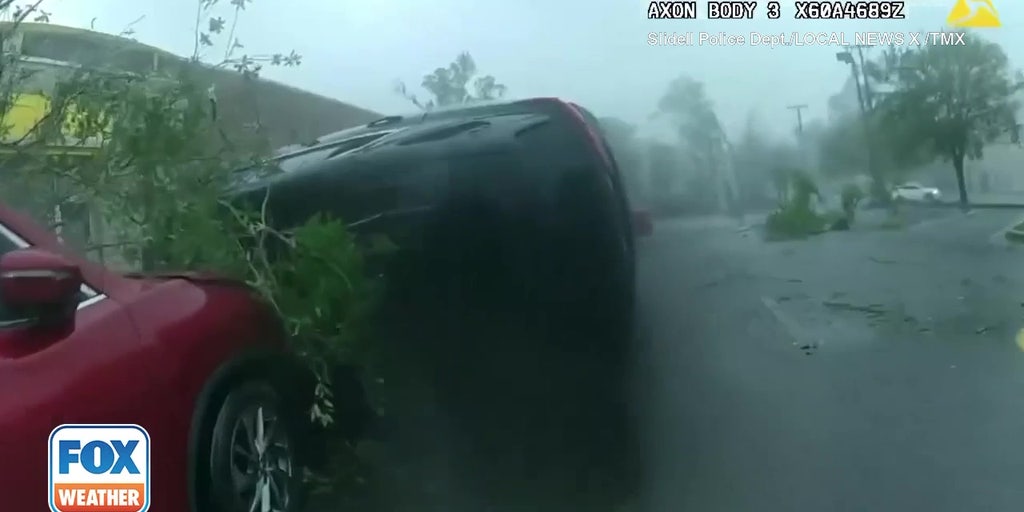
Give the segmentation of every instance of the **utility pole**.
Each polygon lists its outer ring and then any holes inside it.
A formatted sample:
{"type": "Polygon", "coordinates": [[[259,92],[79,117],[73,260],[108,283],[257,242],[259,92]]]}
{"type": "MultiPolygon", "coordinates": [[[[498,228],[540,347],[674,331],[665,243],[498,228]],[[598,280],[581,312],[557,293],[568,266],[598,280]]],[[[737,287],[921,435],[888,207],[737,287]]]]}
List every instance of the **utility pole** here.
{"type": "Polygon", "coordinates": [[[864,60],[863,49],[872,47],[868,45],[847,45],[845,50],[836,54],[837,61],[850,65],[852,77],[855,83],[858,99],[858,103],[864,130],[866,148],[868,173],[872,180],[872,191],[876,198],[883,200],[888,200],[889,196],[876,164],[872,132],[870,126],[870,114],[873,109],[873,97],[870,88],[870,84],[864,71],[864,60]],[[857,56],[856,61],[851,50],[856,50],[857,56]],[[862,76],[864,81],[863,87],[861,82],[862,76]]]}
{"type": "Polygon", "coordinates": [[[797,145],[799,149],[800,164],[806,167],[808,164],[807,150],[803,133],[802,111],[809,106],[805,104],[800,104],[798,105],[791,105],[786,107],[787,109],[796,111],[797,123],[797,145]]]}
{"type": "Polygon", "coordinates": [[[863,82],[864,91],[864,108],[868,113],[874,110],[874,100],[870,85],[870,82],[866,73],[864,63],[864,55],[863,50],[866,48],[872,48],[872,45],[853,45],[848,48],[852,48],[856,50],[858,58],[858,65],[863,82]]]}
{"type": "Polygon", "coordinates": [[[809,106],[805,104],[801,104],[799,105],[793,105],[785,107],[790,110],[795,110],[797,117],[797,130],[798,136],[802,139],[803,132],[802,111],[809,106]]]}

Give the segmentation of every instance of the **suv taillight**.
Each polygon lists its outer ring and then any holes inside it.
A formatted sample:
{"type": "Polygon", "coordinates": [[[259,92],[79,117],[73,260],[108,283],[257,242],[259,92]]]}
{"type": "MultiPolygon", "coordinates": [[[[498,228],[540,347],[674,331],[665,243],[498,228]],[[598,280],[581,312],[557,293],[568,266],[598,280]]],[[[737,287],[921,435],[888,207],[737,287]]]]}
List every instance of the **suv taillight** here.
{"type": "Polygon", "coordinates": [[[632,218],[634,230],[635,234],[641,236],[650,236],[653,232],[653,222],[649,212],[642,210],[634,210],[632,218]]]}
{"type": "Polygon", "coordinates": [[[575,105],[562,103],[570,112],[573,117],[585,130],[588,140],[596,150],[609,170],[614,170],[615,166],[611,156],[606,149],[600,135],[596,133],[590,123],[587,122],[585,117],[575,105]]]}
{"type": "Polygon", "coordinates": [[[557,98],[536,98],[525,101],[547,105],[552,105],[561,110],[569,114],[573,120],[575,125],[582,130],[588,142],[601,158],[608,171],[612,172],[615,168],[611,155],[607,152],[599,134],[595,132],[582,113],[575,105],[563,101],[557,98]]]}

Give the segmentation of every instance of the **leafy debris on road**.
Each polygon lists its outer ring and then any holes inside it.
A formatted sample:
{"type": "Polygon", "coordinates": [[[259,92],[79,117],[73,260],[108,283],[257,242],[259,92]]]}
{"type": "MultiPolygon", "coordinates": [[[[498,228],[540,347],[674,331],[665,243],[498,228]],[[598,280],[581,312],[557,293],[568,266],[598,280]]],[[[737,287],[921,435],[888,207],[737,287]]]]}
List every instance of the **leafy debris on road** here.
{"type": "Polygon", "coordinates": [[[858,305],[846,302],[832,301],[824,301],[823,305],[831,309],[837,310],[857,312],[865,314],[872,318],[884,316],[888,313],[882,304],[858,305]]]}
{"type": "Polygon", "coordinates": [[[869,260],[876,263],[883,264],[898,264],[899,262],[895,260],[885,259],[875,257],[871,256],[873,257],[869,257],[869,260]]]}
{"type": "Polygon", "coordinates": [[[716,287],[738,281],[753,279],[755,276],[749,272],[743,271],[730,271],[706,282],[695,286],[696,289],[707,289],[716,287]]]}
{"type": "Polygon", "coordinates": [[[701,289],[712,288],[719,286],[724,278],[723,279],[719,279],[707,282],[700,285],[697,288],[701,289]]]}
{"type": "Polygon", "coordinates": [[[805,355],[812,355],[819,347],[818,342],[813,342],[815,343],[805,344],[800,346],[799,349],[805,353],[805,355]]]}

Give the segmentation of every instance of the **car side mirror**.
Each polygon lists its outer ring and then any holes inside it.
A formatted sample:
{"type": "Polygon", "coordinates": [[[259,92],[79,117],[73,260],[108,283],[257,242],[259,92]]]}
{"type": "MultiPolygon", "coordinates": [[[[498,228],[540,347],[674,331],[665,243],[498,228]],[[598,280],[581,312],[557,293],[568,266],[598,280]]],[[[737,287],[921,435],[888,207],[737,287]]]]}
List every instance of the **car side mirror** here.
{"type": "Polygon", "coordinates": [[[63,256],[48,251],[32,248],[24,248],[11,251],[0,257],[0,300],[11,310],[39,320],[62,320],[70,317],[77,305],[77,301],[83,280],[80,268],[63,256]]]}
{"type": "Polygon", "coordinates": [[[632,213],[632,220],[635,236],[646,237],[651,236],[653,232],[653,222],[650,213],[645,210],[634,210],[632,213]]]}

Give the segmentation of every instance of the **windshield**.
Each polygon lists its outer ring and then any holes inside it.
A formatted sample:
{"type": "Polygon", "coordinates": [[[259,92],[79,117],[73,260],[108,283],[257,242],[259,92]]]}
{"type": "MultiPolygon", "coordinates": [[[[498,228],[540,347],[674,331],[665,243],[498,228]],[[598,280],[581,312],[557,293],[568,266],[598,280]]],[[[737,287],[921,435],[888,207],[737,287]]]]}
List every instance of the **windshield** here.
{"type": "MultiPolygon", "coordinates": [[[[0,335],[0,387],[59,363],[79,380],[40,382],[0,399],[0,425],[27,446],[41,443],[58,423],[137,423],[151,430],[155,509],[185,510],[190,495],[216,509],[300,511],[281,489],[328,489],[307,510],[606,512],[1024,511],[1024,263],[1024,3],[1019,0],[716,1],[224,0],[0,0],[0,38],[8,64],[0,67],[0,201],[41,220],[68,244],[111,269],[223,272],[253,285],[254,296],[237,299],[177,283],[116,288],[96,312],[130,318],[130,328],[82,313],[68,329],[103,327],[105,334],[82,342],[55,328],[37,345],[0,335]],[[280,336],[316,385],[292,377],[276,359],[215,378],[280,336]],[[4,343],[47,347],[54,360],[5,358],[4,343]],[[301,418],[288,442],[271,440],[270,414],[301,418]],[[282,328],[266,329],[249,315],[248,300],[264,301],[282,328]],[[215,455],[237,441],[256,451],[236,458],[215,455]],[[309,419],[334,425],[328,445],[315,435],[309,419]],[[337,365],[353,369],[353,384],[330,384],[337,365]],[[85,355],[61,351],[65,339],[96,348],[85,355]],[[138,351],[107,350],[121,336],[138,351]],[[312,454],[332,460],[313,469],[312,454]]],[[[47,454],[14,457],[14,443],[0,443],[1,477],[40,496],[47,454]]],[[[7,508],[34,511],[46,504],[14,500],[7,508]]]]}

